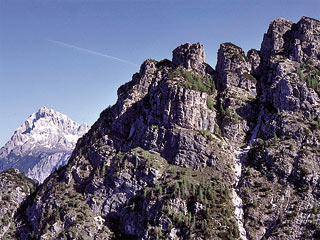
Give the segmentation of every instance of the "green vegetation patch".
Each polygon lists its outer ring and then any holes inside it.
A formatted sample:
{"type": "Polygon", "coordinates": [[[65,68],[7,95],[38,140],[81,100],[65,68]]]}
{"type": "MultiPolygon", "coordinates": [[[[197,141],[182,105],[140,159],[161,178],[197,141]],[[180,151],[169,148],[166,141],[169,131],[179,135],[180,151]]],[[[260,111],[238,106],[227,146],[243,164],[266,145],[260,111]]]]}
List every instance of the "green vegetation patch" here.
{"type": "Polygon", "coordinates": [[[213,111],[214,110],[214,106],[213,102],[212,97],[208,96],[207,101],[207,107],[211,110],[213,111]]]}
{"type": "Polygon", "coordinates": [[[169,74],[168,78],[171,80],[178,80],[181,85],[186,88],[189,89],[193,90],[207,93],[211,95],[216,93],[216,89],[214,81],[211,77],[207,76],[202,77],[198,74],[188,71],[182,67],[178,67],[173,71],[169,74]]]}
{"type": "Polygon", "coordinates": [[[201,135],[207,139],[209,141],[214,141],[214,138],[212,134],[209,130],[201,130],[199,131],[201,135]]]}
{"type": "Polygon", "coordinates": [[[165,176],[162,179],[155,187],[150,187],[145,189],[144,196],[151,201],[157,201],[162,202],[162,217],[167,217],[171,219],[172,225],[168,230],[162,230],[157,239],[166,239],[169,235],[171,228],[179,228],[181,231],[178,236],[184,239],[192,239],[196,236],[202,237],[206,239],[216,238],[227,239],[237,239],[239,235],[238,227],[234,218],[234,208],[231,199],[231,192],[227,182],[221,181],[220,177],[214,175],[212,169],[206,168],[201,172],[196,172],[190,168],[184,168],[172,165],[168,165],[165,176]],[[178,206],[184,206],[184,210],[176,207],[178,206]]]}
{"type": "Polygon", "coordinates": [[[314,89],[319,95],[320,93],[320,81],[319,83],[320,75],[320,70],[319,68],[312,65],[313,64],[302,63],[297,69],[297,73],[300,79],[305,81],[306,82],[308,87],[314,89]]]}
{"type": "Polygon", "coordinates": [[[246,72],[241,75],[241,76],[249,80],[255,84],[257,84],[257,79],[252,75],[246,72]]]}

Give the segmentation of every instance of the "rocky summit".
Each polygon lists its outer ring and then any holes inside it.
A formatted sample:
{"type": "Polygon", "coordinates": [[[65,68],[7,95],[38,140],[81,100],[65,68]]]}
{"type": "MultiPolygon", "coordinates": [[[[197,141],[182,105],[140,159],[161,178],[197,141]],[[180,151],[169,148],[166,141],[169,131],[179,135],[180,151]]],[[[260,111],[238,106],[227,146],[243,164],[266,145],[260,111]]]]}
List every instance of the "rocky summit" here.
{"type": "Polygon", "coordinates": [[[215,69],[206,63],[204,49],[200,43],[182,45],[174,50],[172,60],[155,61],[150,59],[143,62],[139,72],[133,75],[132,80],[119,88],[116,104],[104,110],[89,132],[79,139],[67,165],[56,170],[30,195],[22,203],[10,220],[15,225],[2,239],[198,239],[253,239],[320,239],[320,175],[320,87],[320,21],[303,16],[297,24],[281,18],[272,21],[259,50],[252,49],[246,53],[238,46],[231,43],[221,44],[215,69]]]}
{"type": "Polygon", "coordinates": [[[33,113],[15,132],[10,141],[7,142],[0,150],[0,170],[15,168],[26,173],[27,176],[41,183],[45,180],[55,168],[66,164],[79,138],[88,131],[89,127],[85,124],[80,125],[69,118],[65,115],[42,106],[37,113],[33,113]]]}

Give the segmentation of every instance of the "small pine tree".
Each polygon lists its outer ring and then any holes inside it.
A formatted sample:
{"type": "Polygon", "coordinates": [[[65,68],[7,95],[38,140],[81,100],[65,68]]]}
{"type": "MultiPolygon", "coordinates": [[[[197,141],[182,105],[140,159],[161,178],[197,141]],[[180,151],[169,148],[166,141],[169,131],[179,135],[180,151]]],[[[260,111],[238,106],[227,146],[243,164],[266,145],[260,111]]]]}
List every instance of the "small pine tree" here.
{"type": "Polygon", "coordinates": [[[313,89],[317,89],[318,83],[316,78],[312,78],[311,80],[311,84],[313,89]]]}
{"type": "Polygon", "coordinates": [[[201,184],[204,188],[206,186],[206,182],[204,177],[202,177],[201,184]]]}
{"type": "Polygon", "coordinates": [[[184,182],[187,192],[189,189],[189,187],[190,183],[187,177],[184,178],[184,182]]]}
{"type": "Polygon", "coordinates": [[[224,187],[223,184],[220,184],[220,194],[222,195],[224,191],[224,187]]]}
{"type": "Polygon", "coordinates": [[[257,200],[254,198],[253,197],[252,204],[253,208],[256,208],[257,206],[257,200]]]}
{"type": "Polygon", "coordinates": [[[172,169],[172,174],[174,178],[176,174],[176,170],[174,166],[172,169]]]}
{"type": "Polygon", "coordinates": [[[318,207],[317,203],[314,203],[313,208],[312,210],[313,214],[317,214],[318,212],[318,207]]]}
{"type": "Polygon", "coordinates": [[[199,196],[201,202],[203,199],[203,190],[200,184],[199,189],[199,196]]]}
{"type": "Polygon", "coordinates": [[[101,177],[104,177],[105,176],[106,168],[105,164],[103,164],[101,173],[101,177]]]}
{"type": "Polygon", "coordinates": [[[304,79],[302,71],[300,67],[298,67],[297,70],[298,75],[301,80],[303,80],[304,79]]]}
{"type": "Polygon", "coordinates": [[[315,226],[316,226],[316,221],[315,214],[312,214],[312,225],[315,226]]]}
{"type": "Polygon", "coordinates": [[[175,184],[174,192],[177,193],[178,193],[179,189],[179,183],[177,181],[175,184]]]}
{"type": "Polygon", "coordinates": [[[222,136],[221,131],[221,130],[217,124],[215,124],[215,126],[214,131],[217,136],[220,137],[222,136]]]}
{"type": "Polygon", "coordinates": [[[229,108],[228,107],[225,111],[226,115],[230,118],[232,118],[232,114],[229,108]]]}
{"type": "Polygon", "coordinates": [[[277,145],[278,141],[278,138],[275,132],[274,137],[274,141],[277,145]]]}
{"type": "Polygon", "coordinates": [[[211,85],[212,83],[211,88],[211,93],[214,94],[216,93],[216,89],[214,81],[212,79],[211,85]]]}
{"type": "Polygon", "coordinates": [[[145,189],[144,192],[144,198],[148,197],[147,196],[147,192],[148,194],[147,189],[145,189]]]}
{"type": "Polygon", "coordinates": [[[214,109],[212,98],[209,96],[208,95],[207,102],[207,107],[211,110],[213,111],[214,109]]]}
{"type": "Polygon", "coordinates": [[[182,196],[186,195],[185,194],[185,185],[183,180],[181,187],[182,196]]]}
{"type": "Polygon", "coordinates": [[[225,197],[228,198],[230,197],[230,191],[229,187],[226,187],[225,190],[225,197]]]}
{"type": "Polygon", "coordinates": [[[222,114],[222,115],[226,115],[226,112],[224,108],[223,107],[222,103],[220,103],[220,110],[222,114]]]}
{"type": "Polygon", "coordinates": [[[216,195],[216,193],[213,189],[212,196],[212,200],[215,202],[217,198],[216,195]]]}
{"type": "Polygon", "coordinates": [[[277,115],[281,115],[281,112],[279,108],[277,108],[277,115]]]}
{"type": "Polygon", "coordinates": [[[312,87],[312,81],[310,77],[307,77],[306,79],[307,85],[308,87],[312,87]]]}
{"type": "Polygon", "coordinates": [[[235,121],[237,123],[238,122],[240,117],[236,111],[234,109],[234,115],[233,113],[235,121]]]}

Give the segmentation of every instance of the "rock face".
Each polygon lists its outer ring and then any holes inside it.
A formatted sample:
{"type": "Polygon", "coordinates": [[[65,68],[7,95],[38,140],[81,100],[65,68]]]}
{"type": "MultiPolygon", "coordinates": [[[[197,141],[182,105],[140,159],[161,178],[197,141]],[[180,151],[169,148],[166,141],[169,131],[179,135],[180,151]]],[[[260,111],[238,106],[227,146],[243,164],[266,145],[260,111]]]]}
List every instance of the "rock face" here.
{"type": "Polygon", "coordinates": [[[43,107],[37,112],[31,115],[15,132],[10,141],[7,142],[0,150],[0,170],[11,168],[15,168],[26,173],[28,177],[41,182],[51,173],[53,169],[66,164],[79,137],[80,137],[89,130],[86,124],[80,125],[69,118],[65,115],[57,112],[54,110],[43,107]]]}
{"type": "Polygon", "coordinates": [[[289,57],[293,60],[300,62],[307,61],[311,59],[314,61],[320,61],[319,51],[320,53],[320,21],[307,17],[303,17],[294,27],[292,31],[292,35],[291,46],[290,44],[291,49],[289,57]]]}
{"type": "Polygon", "coordinates": [[[261,48],[262,59],[267,63],[270,57],[276,55],[284,54],[285,52],[285,43],[288,43],[290,32],[293,25],[293,22],[287,20],[282,18],[279,18],[272,21],[267,32],[264,36],[261,48]]]}
{"type": "Polygon", "coordinates": [[[245,54],[243,50],[239,47],[231,43],[223,43],[220,47],[218,54],[218,59],[216,68],[218,76],[218,89],[224,89],[231,86],[239,87],[248,91],[255,93],[256,81],[254,77],[250,75],[251,71],[251,64],[245,54]]]}
{"type": "Polygon", "coordinates": [[[115,105],[104,110],[94,125],[78,142],[67,165],[57,170],[24,202],[14,218],[17,226],[16,235],[21,239],[199,239],[319,239],[320,233],[319,219],[320,174],[320,104],[319,93],[320,69],[318,39],[319,21],[304,17],[297,24],[283,19],[277,19],[272,22],[259,50],[250,50],[246,55],[241,48],[231,43],[221,43],[215,71],[205,63],[203,46],[199,43],[182,45],[173,51],[173,60],[147,60],[142,64],[139,72],[133,75],[132,80],[118,89],[118,99],[115,105]]]}
{"type": "Polygon", "coordinates": [[[9,169],[0,173],[0,235],[0,239],[14,239],[17,226],[16,222],[14,221],[14,217],[23,201],[35,190],[35,184],[32,180],[28,178],[22,173],[15,169],[9,169]]]}
{"type": "Polygon", "coordinates": [[[267,64],[267,62],[271,56],[280,55],[284,56],[292,60],[296,61],[300,63],[312,60],[318,62],[320,58],[319,56],[320,46],[320,35],[319,37],[320,29],[320,24],[319,20],[314,19],[307,17],[303,17],[299,22],[295,24],[290,21],[286,20],[282,18],[277,19],[271,22],[268,31],[264,36],[263,42],[261,46],[261,52],[262,58],[267,64]]]}
{"type": "Polygon", "coordinates": [[[200,74],[204,74],[206,66],[205,63],[205,54],[203,45],[199,43],[193,44],[187,43],[178,47],[173,51],[173,55],[172,62],[175,64],[184,66],[187,70],[192,70],[200,74]]]}

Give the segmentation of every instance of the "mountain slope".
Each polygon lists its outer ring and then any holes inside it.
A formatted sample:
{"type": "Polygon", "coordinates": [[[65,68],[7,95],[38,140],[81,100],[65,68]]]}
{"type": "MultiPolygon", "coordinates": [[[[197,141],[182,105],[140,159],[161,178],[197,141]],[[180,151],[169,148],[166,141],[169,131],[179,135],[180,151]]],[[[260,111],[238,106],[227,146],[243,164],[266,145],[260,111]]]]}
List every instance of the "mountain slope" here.
{"type": "Polygon", "coordinates": [[[8,169],[0,173],[0,239],[10,239],[15,237],[16,224],[14,220],[14,217],[22,202],[35,190],[36,186],[32,180],[28,178],[22,173],[15,169],[8,169]]]}
{"type": "Polygon", "coordinates": [[[276,19],[270,24],[259,51],[252,49],[247,54],[239,47],[231,43],[221,43],[215,70],[206,63],[202,44],[184,44],[174,50],[172,60],[146,60],[131,81],[118,88],[118,100],[115,105],[104,110],[94,125],[78,142],[67,165],[55,171],[28,199],[15,220],[19,222],[17,232],[20,239],[34,238],[39,239],[283,239],[318,239],[320,235],[319,215],[320,117],[319,83],[320,79],[320,22],[304,16],[297,24],[283,19],[276,19]]]}
{"type": "Polygon", "coordinates": [[[54,110],[43,107],[38,112],[31,115],[15,132],[10,141],[7,142],[0,150],[0,170],[11,168],[15,168],[25,172],[27,176],[40,182],[43,182],[45,178],[49,175],[54,168],[66,164],[75,145],[79,137],[88,131],[88,126],[84,124],[80,126],[79,124],[73,121],[65,115],[57,112],[54,110]]]}

